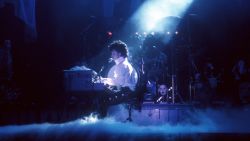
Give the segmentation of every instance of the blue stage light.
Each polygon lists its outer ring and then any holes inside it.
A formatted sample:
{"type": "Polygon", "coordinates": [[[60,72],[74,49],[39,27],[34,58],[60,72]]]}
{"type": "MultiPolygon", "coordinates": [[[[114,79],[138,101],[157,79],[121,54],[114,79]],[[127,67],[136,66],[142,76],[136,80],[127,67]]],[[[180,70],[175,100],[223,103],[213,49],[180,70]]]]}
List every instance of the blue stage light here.
{"type": "Polygon", "coordinates": [[[175,28],[178,25],[174,25],[175,27],[173,27],[172,23],[167,21],[163,21],[168,17],[174,17],[181,18],[185,12],[188,7],[190,6],[193,1],[194,0],[146,0],[142,6],[140,8],[134,15],[131,19],[136,23],[138,23],[139,30],[148,32],[152,31],[163,32],[166,27],[167,29],[169,25],[170,26],[169,28],[175,28]]]}

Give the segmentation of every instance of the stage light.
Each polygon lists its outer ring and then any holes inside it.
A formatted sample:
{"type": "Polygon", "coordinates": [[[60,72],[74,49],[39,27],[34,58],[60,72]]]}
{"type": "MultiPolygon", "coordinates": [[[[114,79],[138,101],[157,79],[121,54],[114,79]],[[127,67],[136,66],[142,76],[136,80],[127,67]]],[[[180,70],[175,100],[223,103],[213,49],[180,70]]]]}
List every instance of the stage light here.
{"type": "Polygon", "coordinates": [[[112,36],[112,32],[108,31],[107,34],[108,36],[112,36]]]}
{"type": "Polygon", "coordinates": [[[136,23],[138,24],[138,28],[141,28],[138,30],[143,30],[147,32],[155,31],[158,32],[164,32],[164,29],[169,28],[175,28],[178,25],[174,25],[175,27],[173,27],[172,22],[164,21],[163,20],[168,17],[174,17],[181,18],[188,7],[189,7],[193,0],[146,0],[144,3],[131,19],[132,20],[136,23]]]}
{"type": "Polygon", "coordinates": [[[177,31],[175,32],[176,36],[179,32],[177,31]]]}

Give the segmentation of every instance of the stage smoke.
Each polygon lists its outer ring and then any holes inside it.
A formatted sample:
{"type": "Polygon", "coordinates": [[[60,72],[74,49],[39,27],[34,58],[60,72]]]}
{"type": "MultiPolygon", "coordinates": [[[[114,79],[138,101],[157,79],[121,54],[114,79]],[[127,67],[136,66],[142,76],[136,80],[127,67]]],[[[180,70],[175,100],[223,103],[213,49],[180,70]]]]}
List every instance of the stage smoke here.
{"type": "MultiPolygon", "coordinates": [[[[38,140],[92,140],[107,139],[111,140],[124,139],[168,139],[170,136],[173,139],[180,137],[180,135],[187,136],[193,135],[195,139],[197,133],[202,133],[206,134],[213,133],[236,133],[243,134],[250,133],[250,123],[248,119],[250,116],[250,112],[248,108],[245,108],[236,110],[226,109],[214,110],[210,109],[204,110],[199,110],[193,111],[192,116],[185,120],[185,122],[172,125],[168,123],[160,125],[150,125],[150,123],[146,126],[137,125],[136,123],[125,121],[117,121],[117,119],[125,118],[124,114],[118,116],[120,112],[127,112],[125,111],[115,111],[113,108],[112,115],[104,119],[95,119],[93,123],[92,120],[85,120],[87,119],[91,119],[90,117],[77,120],[70,122],[58,124],[46,123],[41,124],[21,125],[14,125],[4,126],[0,127],[0,140],[19,140],[23,139],[38,140]],[[85,122],[90,121],[92,122],[85,122]]],[[[96,116],[90,115],[94,118],[96,116]]]]}

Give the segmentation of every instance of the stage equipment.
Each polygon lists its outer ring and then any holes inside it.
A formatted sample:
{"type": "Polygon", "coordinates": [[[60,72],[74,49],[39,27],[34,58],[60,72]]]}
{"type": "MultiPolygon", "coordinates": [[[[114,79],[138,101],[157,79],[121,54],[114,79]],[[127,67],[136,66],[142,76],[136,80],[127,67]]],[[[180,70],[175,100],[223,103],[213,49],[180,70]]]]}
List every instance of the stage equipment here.
{"type": "Polygon", "coordinates": [[[148,81],[146,85],[146,93],[144,95],[144,101],[154,101],[154,99],[156,96],[157,89],[156,91],[157,88],[156,83],[157,82],[152,81],[148,81]]]}
{"type": "Polygon", "coordinates": [[[175,124],[184,123],[186,119],[187,120],[190,120],[191,115],[190,115],[192,110],[193,112],[193,108],[191,105],[187,104],[172,104],[164,103],[156,104],[153,102],[144,102],[139,105],[135,105],[131,106],[131,104],[126,105],[122,104],[110,106],[108,110],[107,115],[112,117],[113,118],[117,121],[124,122],[128,121],[138,125],[156,125],[175,124]],[[129,110],[129,117],[127,117],[127,110],[129,110]]]}
{"type": "Polygon", "coordinates": [[[74,92],[91,91],[100,91],[104,90],[104,85],[103,83],[95,82],[95,79],[97,79],[97,73],[94,71],[85,67],[85,66],[78,66],[74,67],[69,70],[64,70],[64,82],[65,90],[69,92],[74,92]]]}

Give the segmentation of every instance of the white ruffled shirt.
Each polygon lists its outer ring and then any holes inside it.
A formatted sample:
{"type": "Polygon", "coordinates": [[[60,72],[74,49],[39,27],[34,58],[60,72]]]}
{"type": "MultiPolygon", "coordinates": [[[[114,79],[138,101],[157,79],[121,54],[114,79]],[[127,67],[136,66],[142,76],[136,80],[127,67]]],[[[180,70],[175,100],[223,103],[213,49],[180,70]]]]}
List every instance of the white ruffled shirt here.
{"type": "Polygon", "coordinates": [[[118,87],[129,87],[130,89],[130,90],[134,91],[138,80],[138,75],[136,71],[128,61],[128,59],[123,57],[121,57],[115,60],[115,65],[112,67],[111,68],[108,73],[108,78],[109,78],[111,82],[109,83],[112,85],[114,85],[118,87]]]}

